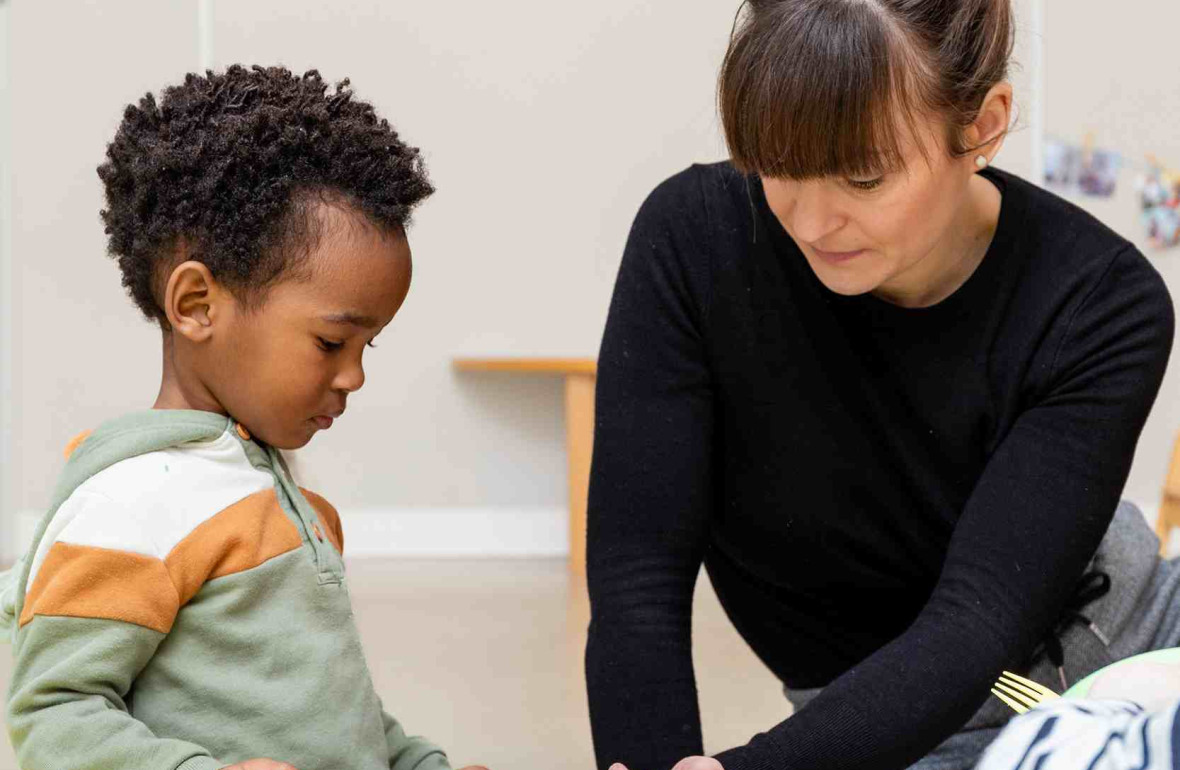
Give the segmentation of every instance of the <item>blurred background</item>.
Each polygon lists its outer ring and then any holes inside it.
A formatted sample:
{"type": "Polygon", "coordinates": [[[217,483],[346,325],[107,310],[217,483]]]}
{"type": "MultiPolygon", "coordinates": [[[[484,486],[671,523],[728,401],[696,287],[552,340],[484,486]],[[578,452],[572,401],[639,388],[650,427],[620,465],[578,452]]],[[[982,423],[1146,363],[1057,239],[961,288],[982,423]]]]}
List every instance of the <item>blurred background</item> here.
{"type": "MultiPolygon", "coordinates": [[[[350,401],[350,416],[297,455],[305,485],[322,492],[340,508],[362,630],[378,690],[411,732],[427,734],[449,749],[454,762],[494,768],[592,765],[581,665],[587,611],[580,578],[565,567],[569,548],[566,410],[562,376],[456,371],[455,358],[548,357],[594,359],[629,222],[647,192],[687,164],[725,158],[715,107],[715,81],[738,1],[442,2],[267,0],[6,0],[0,11],[0,564],[26,548],[72,436],[115,415],[152,405],[159,382],[159,334],[125,298],[100,225],[101,188],[95,171],[125,105],[199,70],[237,63],[284,64],[297,73],[315,67],[330,81],[349,77],[358,96],[375,104],[410,144],[421,147],[438,191],[419,211],[410,234],[415,256],[415,283],[404,309],[366,358],[367,386],[350,401]],[[427,629],[412,645],[396,628],[427,629]]],[[[1094,144],[1124,157],[1114,195],[1100,199],[1065,193],[1144,249],[1180,297],[1180,251],[1152,249],[1141,225],[1135,180],[1148,153],[1180,167],[1180,77],[1174,60],[1180,7],[1166,0],[1056,0],[1017,0],[1019,27],[1014,72],[1020,122],[995,164],[1034,180],[1042,179],[1045,139],[1094,144]]],[[[775,683],[727,625],[705,583],[698,593],[695,644],[708,751],[744,742],[790,713],[775,683]]],[[[1174,361],[1136,456],[1125,494],[1154,517],[1180,419],[1174,361]]],[[[16,770],[10,749],[0,742],[0,770],[16,770]]],[[[0,649],[0,685],[7,685],[9,655],[0,649]]]]}

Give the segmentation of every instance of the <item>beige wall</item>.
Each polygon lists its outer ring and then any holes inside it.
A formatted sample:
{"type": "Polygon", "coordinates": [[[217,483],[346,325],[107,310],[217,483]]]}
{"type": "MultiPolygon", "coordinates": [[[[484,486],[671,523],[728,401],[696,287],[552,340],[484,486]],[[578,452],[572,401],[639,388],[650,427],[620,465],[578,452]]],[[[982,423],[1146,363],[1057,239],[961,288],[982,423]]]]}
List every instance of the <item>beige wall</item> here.
{"type": "Polygon", "coordinates": [[[119,120],[122,106],[157,84],[160,72],[183,72],[194,64],[194,2],[36,2],[17,0],[8,4],[8,34],[11,196],[3,201],[12,225],[8,252],[11,280],[11,370],[4,373],[11,382],[11,462],[5,465],[4,506],[10,525],[13,512],[45,505],[56,472],[64,439],[107,416],[151,402],[159,378],[158,342],[122,296],[117,269],[105,256],[104,238],[98,215],[102,197],[95,169],[119,120]]]}
{"type": "Polygon", "coordinates": [[[127,102],[196,68],[202,47],[217,67],[236,61],[286,64],[297,71],[315,66],[330,80],[350,76],[359,95],[376,103],[408,140],[423,148],[439,191],[421,210],[411,236],[416,259],[414,287],[404,310],[367,358],[368,381],[347,418],[301,453],[300,466],[344,510],[365,513],[366,527],[408,549],[422,536],[469,535],[468,551],[488,537],[491,551],[514,550],[504,539],[525,538],[524,550],[553,551],[564,543],[564,443],[559,382],[452,373],[450,359],[461,354],[594,355],[622,245],[633,213],[651,186],[690,162],[722,157],[713,108],[713,80],[737,3],[630,2],[558,3],[548,1],[417,3],[367,1],[243,0],[209,3],[203,44],[198,2],[39,2],[16,0],[12,8],[13,126],[14,398],[13,462],[5,508],[9,512],[43,507],[69,436],[115,413],[150,405],[159,376],[158,341],[120,291],[116,266],[106,258],[98,213],[102,196],[94,170],[127,102]],[[483,512],[500,519],[483,534],[470,534],[483,512]]]}
{"type": "MultiPolygon", "coordinates": [[[[1102,0],[1059,0],[1046,4],[1045,71],[1045,126],[1047,134],[1078,143],[1091,131],[1098,145],[1122,152],[1126,161],[1141,167],[1146,154],[1155,153],[1174,168],[1180,168],[1180,67],[1177,63],[1177,43],[1180,26],[1180,4],[1158,0],[1123,0],[1115,6],[1102,0]]],[[[1149,510],[1157,507],[1173,441],[1180,430],[1180,364],[1175,350],[1157,403],[1142,436],[1126,494],[1149,510]]],[[[1071,198],[1125,237],[1137,243],[1168,282],[1174,301],[1180,300],[1180,248],[1164,251],[1152,251],[1142,234],[1135,185],[1136,170],[1124,166],[1116,196],[1111,199],[1077,197],[1071,198]]]]}
{"type": "MultiPolygon", "coordinates": [[[[12,195],[4,200],[11,219],[12,458],[0,490],[6,518],[44,506],[67,438],[111,415],[150,404],[159,378],[158,339],[121,292],[97,217],[102,195],[94,171],[125,104],[207,61],[218,67],[233,62],[282,62],[296,71],[315,66],[329,79],[350,76],[359,95],[374,102],[409,141],[423,147],[439,192],[422,208],[411,236],[416,258],[415,284],[405,308],[368,357],[368,382],[347,418],[299,454],[310,480],[362,524],[361,548],[429,551],[458,537],[464,550],[555,552],[564,540],[564,449],[559,382],[452,373],[448,362],[456,355],[595,355],[626,230],[639,203],[654,184],[689,163],[723,158],[713,101],[714,78],[738,2],[514,0],[506,3],[273,0],[14,1],[7,13],[11,33],[12,195]]],[[[1033,21],[1022,0],[1016,83],[1023,120],[997,162],[1019,174],[1032,174],[1037,141],[1033,21]]],[[[1157,415],[1133,477],[1132,491],[1149,503],[1164,461],[1163,437],[1178,421],[1157,415]]],[[[1049,115],[1086,94],[1068,75],[1052,82],[1049,115]]],[[[1127,121],[1142,121],[1142,105],[1126,103],[1127,121]]]]}

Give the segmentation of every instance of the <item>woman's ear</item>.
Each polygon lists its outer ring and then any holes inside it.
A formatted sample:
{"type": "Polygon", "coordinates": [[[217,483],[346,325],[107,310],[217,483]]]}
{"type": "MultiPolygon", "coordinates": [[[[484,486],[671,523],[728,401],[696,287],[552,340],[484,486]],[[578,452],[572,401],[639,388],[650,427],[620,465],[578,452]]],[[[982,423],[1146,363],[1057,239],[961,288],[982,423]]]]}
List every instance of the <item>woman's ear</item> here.
{"type": "Polygon", "coordinates": [[[973,163],[978,155],[982,155],[990,162],[999,151],[1010,127],[1013,105],[1013,90],[1010,83],[1002,82],[991,88],[985,97],[975,121],[967,128],[965,137],[968,145],[972,149],[968,155],[968,160],[973,163]]]}
{"type": "Polygon", "coordinates": [[[207,266],[200,262],[189,260],[178,265],[172,270],[166,286],[163,307],[168,322],[172,330],[193,342],[201,342],[210,338],[213,333],[215,322],[222,314],[219,305],[228,300],[228,294],[218,285],[207,266]]]}

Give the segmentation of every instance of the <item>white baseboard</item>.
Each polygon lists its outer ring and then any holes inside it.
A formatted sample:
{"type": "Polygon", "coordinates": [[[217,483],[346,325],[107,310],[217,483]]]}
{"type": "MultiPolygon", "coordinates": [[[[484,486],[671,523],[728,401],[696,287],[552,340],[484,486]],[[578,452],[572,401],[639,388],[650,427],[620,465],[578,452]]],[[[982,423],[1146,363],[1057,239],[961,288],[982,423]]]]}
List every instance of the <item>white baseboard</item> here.
{"type": "MultiPolygon", "coordinates": [[[[406,508],[392,507],[343,510],[341,515],[345,536],[345,553],[350,558],[409,557],[470,557],[503,558],[568,556],[568,515],[561,507],[472,507],[406,508]]],[[[10,527],[13,537],[0,544],[0,565],[10,563],[20,556],[31,541],[42,515],[40,511],[22,511],[10,527]]],[[[1167,552],[1171,557],[1180,554],[1180,527],[1173,530],[1167,552]]],[[[1140,506],[1152,527],[1158,515],[1158,506],[1140,506]]]]}
{"type": "Polygon", "coordinates": [[[534,507],[517,508],[499,507],[445,508],[404,508],[344,510],[340,512],[345,539],[345,555],[350,558],[394,556],[432,557],[560,557],[568,555],[568,516],[564,508],[534,507]]]}
{"type": "MultiPolygon", "coordinates": [[[[351,558],[398,557],[483,557],[488,558],[563,557],[568,555],[568,515],[563,507],[526,507],[404,508],[392,507],[345,510],[340,511],[345,537],[345,555],[351,558]]],[[[11,562],[20,556],[31,542],[43,513],[37,511],[23,511],[14,522],[12,540],[4,543],[0,563],[11,562]]]]}

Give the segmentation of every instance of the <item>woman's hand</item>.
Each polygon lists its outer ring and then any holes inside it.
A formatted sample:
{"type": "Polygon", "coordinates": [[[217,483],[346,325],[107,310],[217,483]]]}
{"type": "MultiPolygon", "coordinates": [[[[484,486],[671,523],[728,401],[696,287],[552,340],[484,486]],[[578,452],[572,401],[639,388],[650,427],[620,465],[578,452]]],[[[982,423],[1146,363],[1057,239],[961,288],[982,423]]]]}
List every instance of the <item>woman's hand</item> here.
{"type": "MultiPolygon", "coordinates": [[[[671,770],[724,770],[723,766],[715,759],[710,757],[698,756],[684,758],[678,762],[671,770]]],[[[620,763],[614,763],[608,770],[629,770],[626,766],[620,763]]]]}

